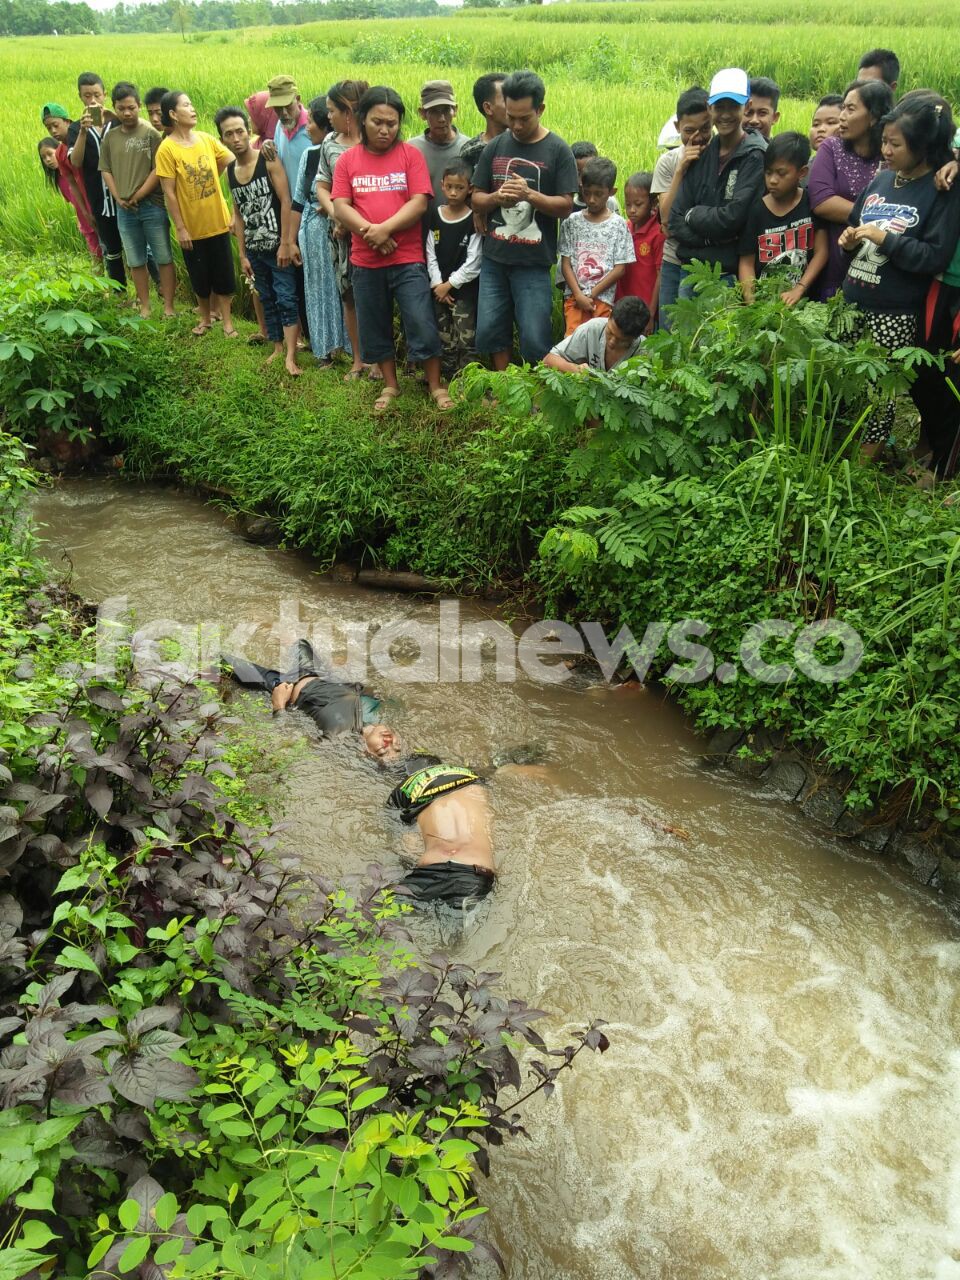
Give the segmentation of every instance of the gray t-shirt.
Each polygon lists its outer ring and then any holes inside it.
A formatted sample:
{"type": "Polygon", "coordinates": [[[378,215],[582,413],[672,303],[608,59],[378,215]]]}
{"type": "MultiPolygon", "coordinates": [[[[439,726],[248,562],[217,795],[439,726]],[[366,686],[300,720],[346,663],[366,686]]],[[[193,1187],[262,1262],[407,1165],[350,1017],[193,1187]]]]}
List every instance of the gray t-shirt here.
{"type": "MultiPolygon", "coordinates": [[[[598,317],[585,322],[552,349],[553,353],[575,364],[586,364],[592,369],[603,371],[605,367],[605,342],[608,317],[598,317]]],[[[635,356],[642,346],[644,338],[640,335],[617,363],[635,356]]]]}
{"type": "MultiPolygon", "coordinates": [[[[669,190],[681,159],[683,147],[676,147],[661,154],[655,163],[651,188],[651,195],[659,195],[669,190]]],[[[664,242],[663,253],[663,261],[680,265],[676,241],[669,238],[664,242]]]]}
{"type": "Polygon", "coordinates": [[[430,139],[425,132],[409,139],[409,144],[421,153],[425,158],[435,197],[430,201],[429,211],[442,199],[441,184],[444,170],[451,162],[459,157],[462,150],[470,139],[460,131],[456,131],[451,143],[437,144],[430,139]]]}
{"type": "MultiPolygon", "coordinates": [[[[561,223],[559,237],[559,254],[568,258],[580,288],[588,294],[616,265],[636,262],[636,255],[631,234],[625,219],[618,214],[612,214],[600,223],[589,220],[584,212],[573,214],[561,223]]],[[[601,301],[612,305],[615,297],[617,285],[615,281],[600,296],[601,301]]],[[[565,282],[564,292],[569,295],[570,291],[565,282]]]]}

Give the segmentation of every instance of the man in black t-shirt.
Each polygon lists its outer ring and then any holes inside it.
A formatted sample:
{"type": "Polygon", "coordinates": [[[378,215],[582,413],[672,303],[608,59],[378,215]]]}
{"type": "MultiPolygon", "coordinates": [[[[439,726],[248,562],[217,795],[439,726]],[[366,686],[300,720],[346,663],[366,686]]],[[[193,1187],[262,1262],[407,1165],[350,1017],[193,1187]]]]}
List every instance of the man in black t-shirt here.
{"type": "Polygon", "coordinates": [[[81,172],[85,190],[103,249],[104,266],[108,276],[125,287],[126,283],[121,239],[117,220],[116,205],[99,170],[100,144],[103,136],[116,122],[116,118],[104,108],[105,92],[102,79],[96,73],[84,72],[78,78],[78,93],[84,108],[81,118],[70,125],[66,144],[70,163],[81,172]],[[94,123],[94,117],[98,112],[102,122],[99,126],[94,123]]]}
{"type": "Polygon", "coordinates": [[[545,87],[538,75],[528,71],[512,73],[503,83],[508,129],[484,148],[473,176],[473,207],[486,221],[479,293],[476,344],[478,352],[491,355],[496,369],[507,368],[513,345],[513,328],[516,323],[521,356],[526,363],[538,363],[552,346],[552,272],[557,256],[558,221],[570,215],[580,179],[570,147],[560,137],[542,127],[545,87]]]}

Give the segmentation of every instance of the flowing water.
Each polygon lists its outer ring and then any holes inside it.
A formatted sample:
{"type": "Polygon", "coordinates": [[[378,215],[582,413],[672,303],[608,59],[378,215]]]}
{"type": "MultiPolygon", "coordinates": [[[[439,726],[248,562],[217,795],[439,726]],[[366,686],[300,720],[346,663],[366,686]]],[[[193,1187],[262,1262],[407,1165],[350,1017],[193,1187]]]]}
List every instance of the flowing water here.
{"type": "MultiPolygon", "coordinates": [[[[740,780],[701,769],[698,741],[680,715],[654,692],[622,692],[586,684],[540,685],[521,675],[514,683],[418,683],[378,680],[402,733],[449,759],[483,760],[506,745],[538,741],[550,760],[549,777],[504,779],[492,788],[500,878],[498,890],[452,945],[458,958],[503,973],[505,989],[552,1013],[548,1028],[557,1037],[596,1016],[607,1019],[612,1047],[603,1057],[581,1057],[552,1100],[533,1103],[526,1118],[531,1137],[494,1153],[494,1172],[482,1190],[510,1276],[515,1280],[952,1280],[960,1278],[960,937],[954,918],[903,874],[816,832],[792,807],[761,797],[740,780]]],[[[76,590],[92,601],[125,595],[140,621],[251,623],[247,656],[277,662],[267,628],[285,607],[287,633],[322,621],[434,623],[437,604],[331,584],[302,558],[245,543],[211,507],[174,492],[88,478],[44,492],[35,503],[53,561],[68,552],[76,590]]],[[[400,835],[382,808],[387,785],[341,746],[315,744],[284,780],[291,842],[309,863],[338,874],[397,859],[400,835]]],[[[294,717],[270,732],[299,732],[294,717]]],[[[492,612],[463,606],[464,620],[492,612]]]]}

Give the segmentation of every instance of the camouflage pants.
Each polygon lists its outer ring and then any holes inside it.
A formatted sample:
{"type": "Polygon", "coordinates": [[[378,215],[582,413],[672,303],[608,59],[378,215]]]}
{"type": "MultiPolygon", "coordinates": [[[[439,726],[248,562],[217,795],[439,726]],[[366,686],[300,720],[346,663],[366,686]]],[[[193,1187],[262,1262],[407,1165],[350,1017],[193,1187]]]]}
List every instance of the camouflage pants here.
{"type": "Polygon", "coordinates": [[[476,298],[455,297],[452,308],[447,303],[434,302],[437,324],[442,345],[441,362],[441,372],[444,379],[449,380],[466,365],[477,358],[475,346],[476,320],[476,298]]]}

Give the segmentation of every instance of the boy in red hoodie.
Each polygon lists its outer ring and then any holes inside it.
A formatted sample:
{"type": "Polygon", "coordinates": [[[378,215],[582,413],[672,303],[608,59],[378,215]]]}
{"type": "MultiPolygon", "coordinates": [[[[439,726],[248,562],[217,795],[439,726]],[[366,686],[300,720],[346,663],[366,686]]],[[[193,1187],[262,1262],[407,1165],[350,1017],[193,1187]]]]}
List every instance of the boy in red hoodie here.
{"type": "Polygon", "coordinates": [[[653,175],[649,172],[640,172],[630,176],[624,190],[625,209],[633,240],[636,261],[627,265],[617,287],[617,299],[630,296],[640,297],[650,310],[650,320],[647,332],[652,332],[656,327],[660,276],[665,236],[660,224],[657,198],[651,194],[653,175]]]}

